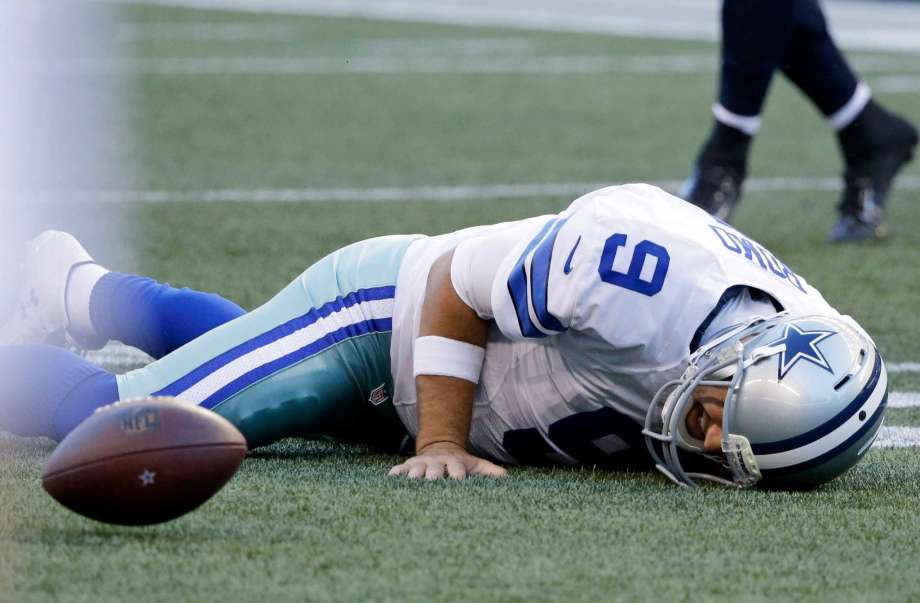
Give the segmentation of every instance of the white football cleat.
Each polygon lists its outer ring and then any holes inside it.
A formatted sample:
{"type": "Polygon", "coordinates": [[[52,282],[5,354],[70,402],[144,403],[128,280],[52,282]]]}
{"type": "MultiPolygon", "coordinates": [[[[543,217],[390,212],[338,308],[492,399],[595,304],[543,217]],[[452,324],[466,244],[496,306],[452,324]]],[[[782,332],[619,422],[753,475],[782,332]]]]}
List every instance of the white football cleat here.
{"type": "Polygon", "coordinates": [[[67,330],[69,323],[66,306],[66,292],[69,275],[75,267],[89,263],[96,263],[75,237],[65,232],[50,230],[42,233],[29,242],[23,264],[24,282],[11,316],[0,330],[0,343],[10,344],[45,343],[53,333],[59,335],[67,330]]]}

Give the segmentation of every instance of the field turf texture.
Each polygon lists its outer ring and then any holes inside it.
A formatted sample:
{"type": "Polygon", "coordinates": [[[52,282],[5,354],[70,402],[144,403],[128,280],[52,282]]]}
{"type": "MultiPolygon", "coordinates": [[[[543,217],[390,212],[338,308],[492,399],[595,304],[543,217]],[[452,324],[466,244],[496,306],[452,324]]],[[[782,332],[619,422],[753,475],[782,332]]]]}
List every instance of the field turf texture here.
{"type": "MultiPolygon", "coordinates": [[[[0,437],[0,600],[9,601],[678,601],[907,601],[920,599],[920,460],[916,449],[872,450],[857,468],[819,491],[804,493],[677,489],[655,474],[513,467],[506,480],[422,483],[385,478],[396,457],[327,442],[291,440],[253,452],[231,483],[200,510],[169,524],[143,529],[106,526],[71,514],[43,493],[40,470],[52,449],[51,442],[0,437]]],[[[712,73],[323,74],[134,75],[128,98],[134,143],[111,148],[111,156],[136,162],[133,189],[180,190],[514,184],[672,180],[684,177],[709,126],[717,50],[713,44],[307,17],[293,17],[134,7],[122,13],[123,23],[281,24],[294,32],[281,40],[137,40],[122,45],[137,61],[228,56],[356,58],[374,56],[457,59],[464,42],[507,40],[511,57],[709,55],[712,73]]],[[[217,291],[250,308],[258,305],[322,255],[357,239],[392,233],[434,233],[561,210],[572,200],[563,197],[440,202],[89,204],[85,219],[58,224],[92,240],[100,229],[98,215],[110,215],[120,227],[107,234],[131,247],[90,248],[112,268],[139,270],[177,285],[217,291]]],[[[835,215],[836,192],[782,190],[747,193],[736,217],[738,227],[765,245],[871,331],[889,362],[919,361],[920,190],[897,190],[892,198],[890,242],[858,247],[831,247],[823,238],[835,215]]],[[[836,176],[841,166],[834,138],[815,111],[785,81],[776,80],[750,164],[751,178],[836,176]]],[[[920,121],[916,94],[879,94],[885,104],[920,121]]],[[[902,372],[891,376],[892,391],[920,390],[920,375],[902,372]]],[[[920,412],[905,409],[889,412],[888,425],[920,426],[920,412]]],[[[856,62],[877,59],[909,67],[917,57],[856,54],[856,62]]],[[[920,176],[916,163],[904,175],[920,176]]]]}

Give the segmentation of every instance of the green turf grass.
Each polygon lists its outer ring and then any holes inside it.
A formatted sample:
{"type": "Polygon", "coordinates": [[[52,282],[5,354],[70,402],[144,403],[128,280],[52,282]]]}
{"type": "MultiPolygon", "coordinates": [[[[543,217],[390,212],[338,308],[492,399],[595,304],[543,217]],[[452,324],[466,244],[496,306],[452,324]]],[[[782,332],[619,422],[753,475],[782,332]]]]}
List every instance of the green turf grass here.
{"type": "Polygon", "coordinates": [[[889,408],[886,413],[886,420],[888,424],[902,426],[920,426],[920,408],[889,408]]]}
{"type": "MultiPolygon", "coordinates": [[[[919,464],[916,450],[872,451],[855,471],[815,493],[681,491],[653,474],[614,474],[584,470],[513,469],[509,480],[432,484],[408,483],[383,477],[395,459],[356,448],[290,441],[253,453],[232,482],[202,509],[177,521],[147,530],[110,527],[79,518],[56,505],[39,487],[40,466],[51,450],[49,442],[0,439],[0,601],[172,601],[181,600],[352,601],[861,600],[904,601],[920,598],[919,464]]],[[[140,164],[136,187],[158,190],[225,188],[471,184],[675,179],[685,175],[708,126],[714,74],[606,74],[598,75],[506,75],[142,76],[131,95],[137,142],[111,150],[140,164]]],[[[446,203],[248,204],[93,206],[80,223],[63,225],[89,237],[101,227],[95,216],[114,213],[132,224],[133,255],[118,249],[92,249],[112,268],[139,269],[178,285],[218,291],[249,307],[259,304],[323,254],[355,239],[397,232],[433,233],[562,209],[570,198],[446,203]]],[[[917,320],[920,192],[899,191],[893,201],[891,242],[859,248],[828,247],[823,236],[833,217],[833,193],[748,193],[737,217],[738,226],[767,246],[868,328],[891,361],[920,361],[917,320]]],[[[199,21],[282,23],[296,30],[291,39],[247,42],[144,41],[131,47],[138,59],[255,55],[353,58],[373,55],[388,43],[415,40],[452,57],[449,40],[511,38],[530,56],[700,55],[715,58],[716,48],[708,44],[301,17],[275,17],[133,7],[125,18],[142,22],[199,21]]],[[[807,104],[781,81],[776,83],[751,163],[751,176],[834,176],[840,165],[832,136],[807,104]]],[[[893,95],[882,100],[920,120],[920,109],[909,95],[893,95]]],[[[920,376],[892,375],[893,390],[920,390],[920,376]]],[[[911,409],[891,412],[889,424],[918,425],[917,412],[911,409]]]]}
{"type": "Polygon", "coordinates": [[[39,464],[51,447],[2,440],[0,450],[9,461],[1,481],[7,503],[17,508],[17,524],[4,543],[18,565],[12,584],[17,600],[116,601],[232,600],[311,601],[480,601],[785,600],[910,600],[920,595],[918,531],[914,518],[920,510],[920,463],[914,451],[874,451],[856,470],[816,493],[735,492],[712,488],[689,491],[666,485],[657,476],[576,470],[518,469],[501,482],[478,479],[463,483],[413,483],[384,477],[394,457],[368,454],[360,449],[290,441],[253,453],[234,480],[204,508],[172,523],[145,529],[110,527],[73,516],[38,491],[39,464]]]}

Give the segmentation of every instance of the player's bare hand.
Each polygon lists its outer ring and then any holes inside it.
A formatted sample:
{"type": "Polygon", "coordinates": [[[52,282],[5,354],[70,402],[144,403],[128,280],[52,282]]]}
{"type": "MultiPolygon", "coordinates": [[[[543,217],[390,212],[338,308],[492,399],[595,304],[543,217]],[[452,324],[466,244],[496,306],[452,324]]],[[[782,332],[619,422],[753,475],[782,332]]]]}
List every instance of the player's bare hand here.
{"type": "Polygon", "coordinates": [[[480,458],[470,454],[463,448],[453,444],[439,444],[429,446],[415,456],[403,463],[395,466],[389,472],[389,476],[403,476],[410,479],[421,479],[434,480],[441,479],[446,476],[455,480],[461,480],[468,476],[480,475],[491,477],[503,477],[507,475],[507,471],[502,467],[485,459],[480,458]]]}

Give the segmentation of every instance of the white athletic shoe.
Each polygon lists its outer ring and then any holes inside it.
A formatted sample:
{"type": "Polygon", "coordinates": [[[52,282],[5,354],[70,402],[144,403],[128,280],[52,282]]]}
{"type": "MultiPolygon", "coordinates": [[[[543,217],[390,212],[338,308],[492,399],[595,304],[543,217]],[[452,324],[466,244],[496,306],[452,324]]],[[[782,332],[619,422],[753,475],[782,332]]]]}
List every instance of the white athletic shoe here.
{"type": "Polygon", "coordinates": [[[0,329],[0,343],[10,344],[43,343],[56,336],[59,341],[69,326],[66,304],[66,291],[69,274],[77,266],[95,261],[73,236],[65,232],[50,230],[42,233],[29,242],[23,264],[24,281],[12,315],[0,329]]]}

